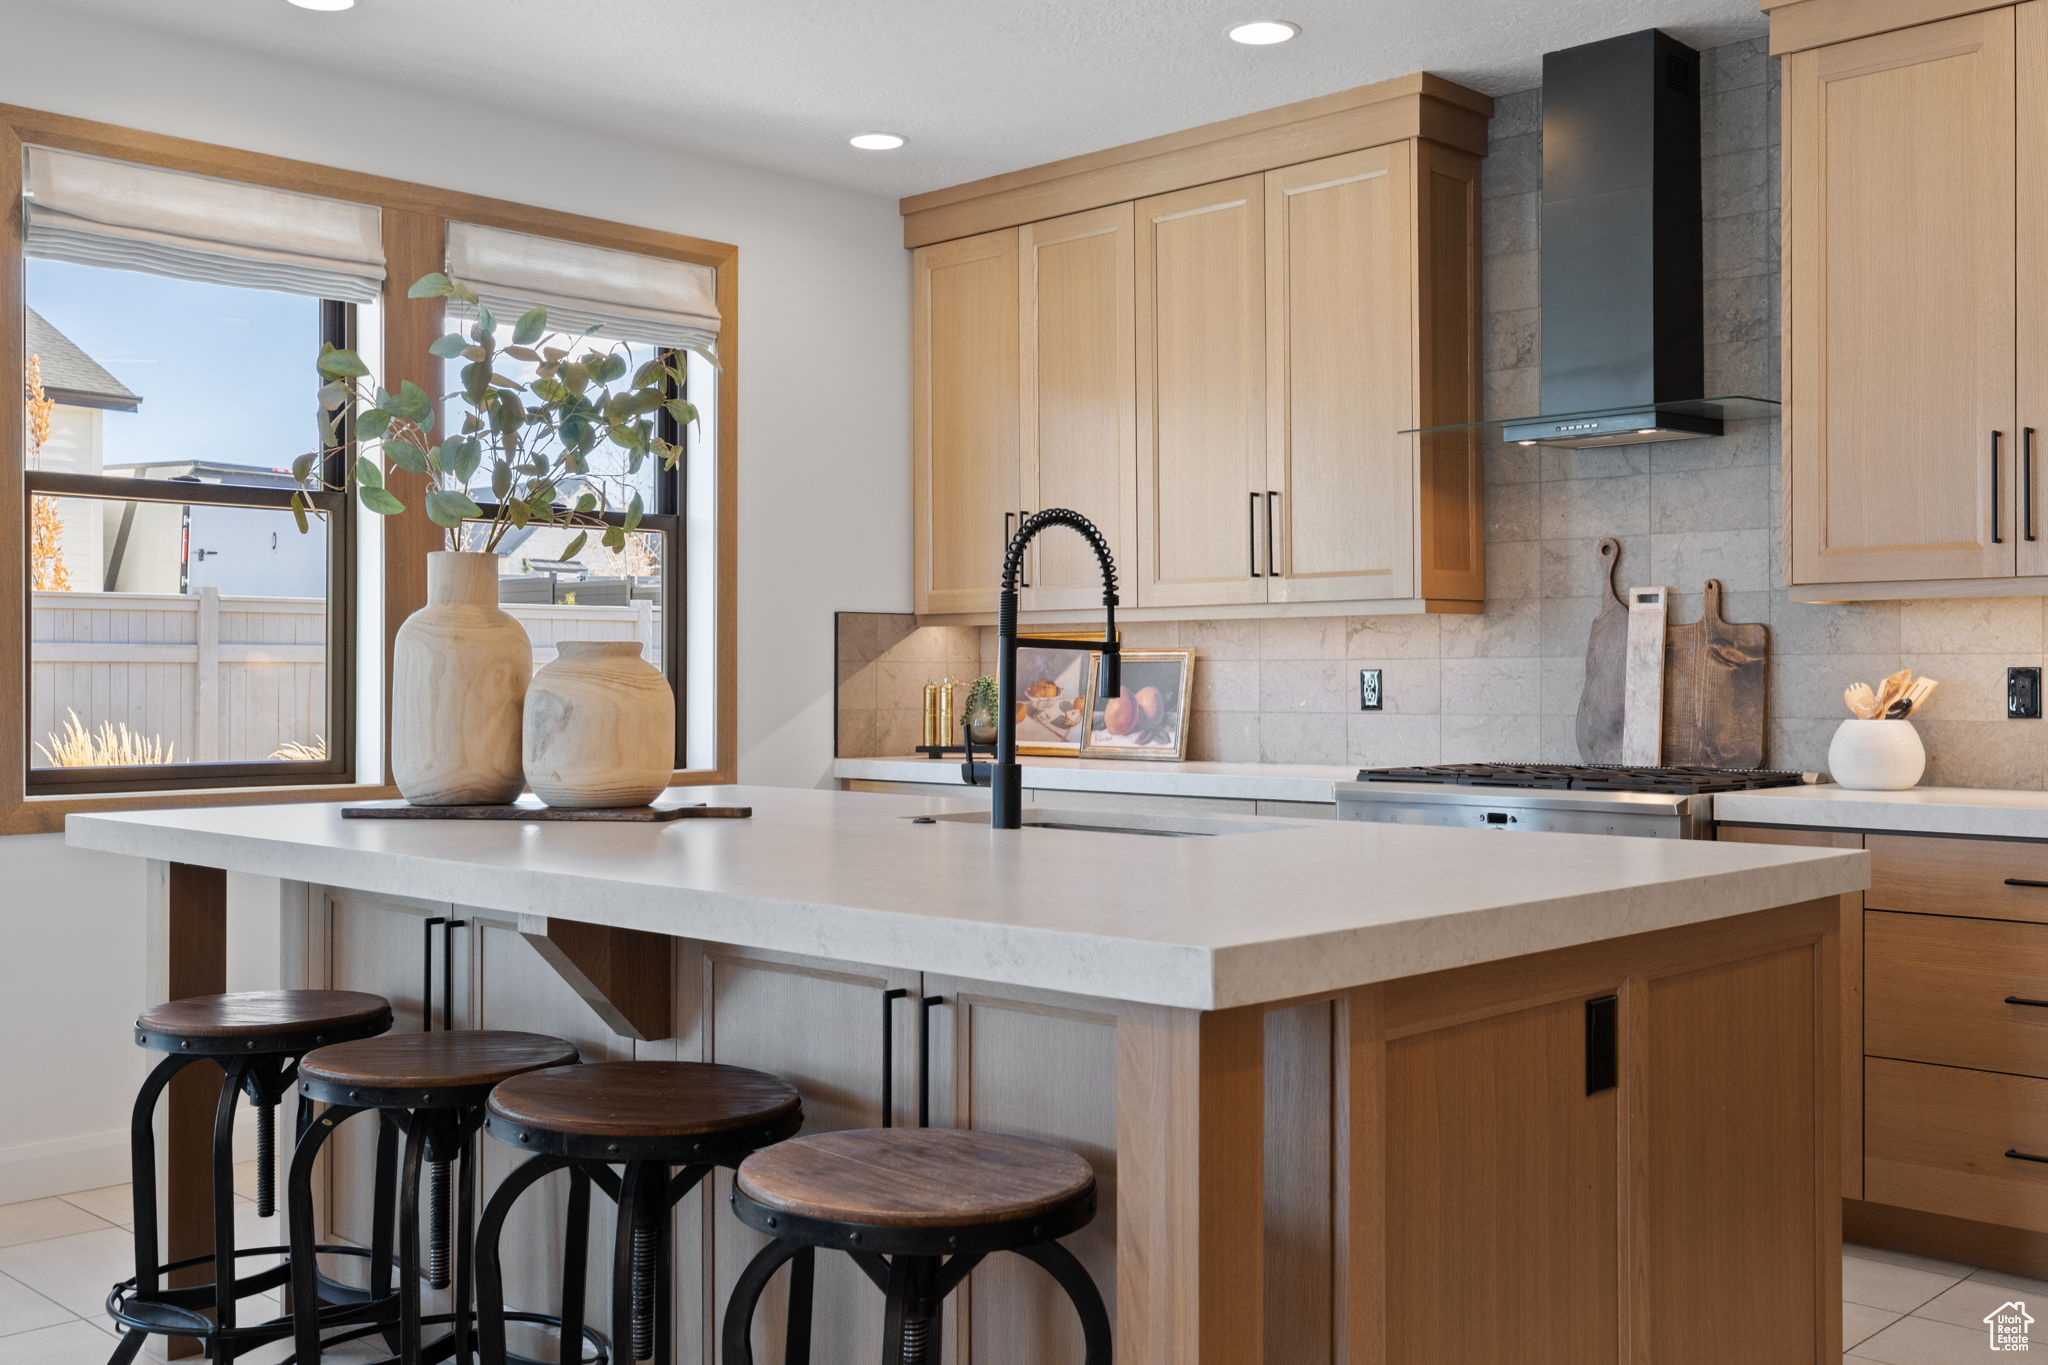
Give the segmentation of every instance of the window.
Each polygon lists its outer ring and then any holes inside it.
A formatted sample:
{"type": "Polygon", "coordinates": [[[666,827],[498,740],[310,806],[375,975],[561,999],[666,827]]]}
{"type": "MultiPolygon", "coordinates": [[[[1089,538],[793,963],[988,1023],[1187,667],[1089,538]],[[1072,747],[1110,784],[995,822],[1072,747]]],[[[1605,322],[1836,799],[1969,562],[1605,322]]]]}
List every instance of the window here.
{"type": "Polygon", "coordinates": [[[323,782],[345,779],[352,765],[351,616],[355,514],[342,496],[320,497],[303,535],[290,512],[292,459],[319,444],[314,358],[323,342],[354,344],[357,302],[377,296],[369,260],[336,270],[337,241],[354,241],[358,258],[373,252],[375,210],[132,164],[29,148],[24,327],[27,407],[22,478],[30,504],[26,778],[30,794],[323,782]]]}
{"type": "Polygon", "coordinates": [[[316,377],[308,360],[323,339],[347,345],[354,326],[354,305],[34,258],[27,269],[30,410],[25,483],[31,502],[28,746],[31,791],[108,790],[333,780],[347,773],[350,737],[347,609],[353,513],[343,497],[325,497],[303,536],[289,511],[291,458],[316,444],[316,377]]]}
{"type": "MultiPolygon", "coordinates": [[[[333,799],[311,786],[380,785],[390,631],[423,600],[420,557],[444,542],[418,498],[394,518],[366,515],[352,493],[311,494],[308,532],[299,533],[290,510],[292,461],[319,442],[316,357],[323,342],[358,351],[374,374],[432,385],[431,304],[406,298],[409,283],[434,270],[465,277],[502,318],[536,303],[571,333],[595,324],[638,356],[691,347],[680,384],[700,419],[660,434],[688,452],[678,471],[591,467],[620,501],[636,493],[647,510],[616,554],[593,542],[567,561],[568,535],[537,528],[508,560],[504,599],[532,630],[537,666],[563,638],[640,638],[679,694],[676,764],[700,781],[731,781],[735,746],[733,431],[717,412],[737,391],[736,366],[719,315],[739,288],[735,247],[9,107],[0,111],[0,135],[24,149],[18,163],[0,157],[0,199],[23,208],[0,232],[0,395],[0,474],[26,495],[25,517],[0,525],[0,590],[11,593],[28,629],[0,644],[0,709],[13,717],[0,762],[0,834],[57,829],[67,809],[132,803],[134,793],[192,788],[249,788],[218,800],[333,799]]],[[[335,488],[354,463],[351,444],[322,472],[335,488]]]]}

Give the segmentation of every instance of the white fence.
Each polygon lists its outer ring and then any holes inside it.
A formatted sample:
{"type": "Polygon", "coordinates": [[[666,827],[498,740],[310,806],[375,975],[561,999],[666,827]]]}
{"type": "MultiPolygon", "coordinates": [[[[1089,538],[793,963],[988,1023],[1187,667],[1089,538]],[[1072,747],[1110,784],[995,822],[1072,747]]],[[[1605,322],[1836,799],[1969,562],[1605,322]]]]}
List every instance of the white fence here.
{"type": "MultiPolygon", "coordinates": [[[[223,596],[209,587],[188,596],[121,593],[34,592],[31,627],[30,739],[46,746],[72,710],[89,730],[109,721],[172,745],[175,762],[261,761],[287,743],[311,744],[327,737],[326,602],[314,599],[223,596]]],[[[572,639],[641,640],[650,659],[659,662],[658,612],[650,601],[624,606],[509,605],[506,609],[525,626],[533,641],[536,668],[555,657],[555,642],[572,639]]],[[[43,767],[43,756],[31,749],[32,763],[43,767]]]]}

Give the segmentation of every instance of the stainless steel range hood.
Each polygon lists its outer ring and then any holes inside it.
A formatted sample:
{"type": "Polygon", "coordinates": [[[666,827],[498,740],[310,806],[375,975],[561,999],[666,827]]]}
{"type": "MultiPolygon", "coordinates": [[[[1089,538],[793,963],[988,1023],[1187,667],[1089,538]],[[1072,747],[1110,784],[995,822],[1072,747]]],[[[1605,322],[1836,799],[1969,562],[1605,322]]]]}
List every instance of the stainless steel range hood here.
{"type": "Polygon", "coordinates": [[[1471,427],[1497,429],[1504,441],[1577,447],[1615,445],[1719,435],[1726,420],[1775,414],[1775,401],[1747,396],[1704,397],[1699,53],[1655,29],[1546,54],[1544,58],[1541,244],[1541,413],[1525,417],[1492,417],[1471,427]]]}

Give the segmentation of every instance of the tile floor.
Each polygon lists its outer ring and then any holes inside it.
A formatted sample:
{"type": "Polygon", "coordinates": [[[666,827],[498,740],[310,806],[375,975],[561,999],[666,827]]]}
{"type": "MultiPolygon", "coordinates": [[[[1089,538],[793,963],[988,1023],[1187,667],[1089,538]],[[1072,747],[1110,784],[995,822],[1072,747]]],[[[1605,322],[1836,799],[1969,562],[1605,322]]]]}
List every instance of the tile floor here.
{"type": "MultiPolygon", "coordinates": [[[[102,1307],[109,1285],[130,1272],[130,1197],[127,1185],[0,1206],[0,1365],[104,1365],[115,1341],[102,1307]]],[[[1982,1317],[2014,1297],[2039,1306],[2043,1343],[2048,1346],[2048,1283],[1872,1248],[1850,1247],[1844,1258],[1844,1365],[1974,1365],[2011,1358],[1989,1350],[1982,1317]]],[[[255,1246],[282,1240],[275,1226],[255,1219],[253,1164],[238,1170],[238,1222],[255,1246]]],[[[250,1365],[262,1365],[288,1353],[286,1342],[244,1358],[250,1365]]],[[[377,1353],[366,1346],[328,1353],[333,1362],[372,1358],[377,1353]]]]}

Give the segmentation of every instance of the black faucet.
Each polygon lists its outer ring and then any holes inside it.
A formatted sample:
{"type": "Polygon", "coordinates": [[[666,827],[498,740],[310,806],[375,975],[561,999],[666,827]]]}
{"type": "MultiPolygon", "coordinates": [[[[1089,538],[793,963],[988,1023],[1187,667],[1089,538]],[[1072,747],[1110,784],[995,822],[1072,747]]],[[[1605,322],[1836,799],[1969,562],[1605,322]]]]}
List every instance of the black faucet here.
{"type": "MultiPolygon", "coordinates": [[[[998,612],[998,690],[996,751],[994,764],[963,763],[963,777],[971,785],[989,784],[992,792],[991,827],[999,829],[1020,829],[1022,800],[1021,769],[1016,760],[1016,664],[1018,648],[1019,577],[1025,548],[1040,531],[1052,526],[1067,526],[1086,538],[1098,559],[1103,576],[1104,638],[1100,641],[1033,639],[1033,647],[1102,652],[1099,697],[1112,700],[1121,693],[1121,661],[1114,616],[1117,599],[1115,568],[1108,544],[1091,520],[1069,509],[1045,509],[1025,518],[1006,548],[998,612]]],[[[1081,724],[1090,725],[1092,707],[1084,707],[1081,724]]]]}

